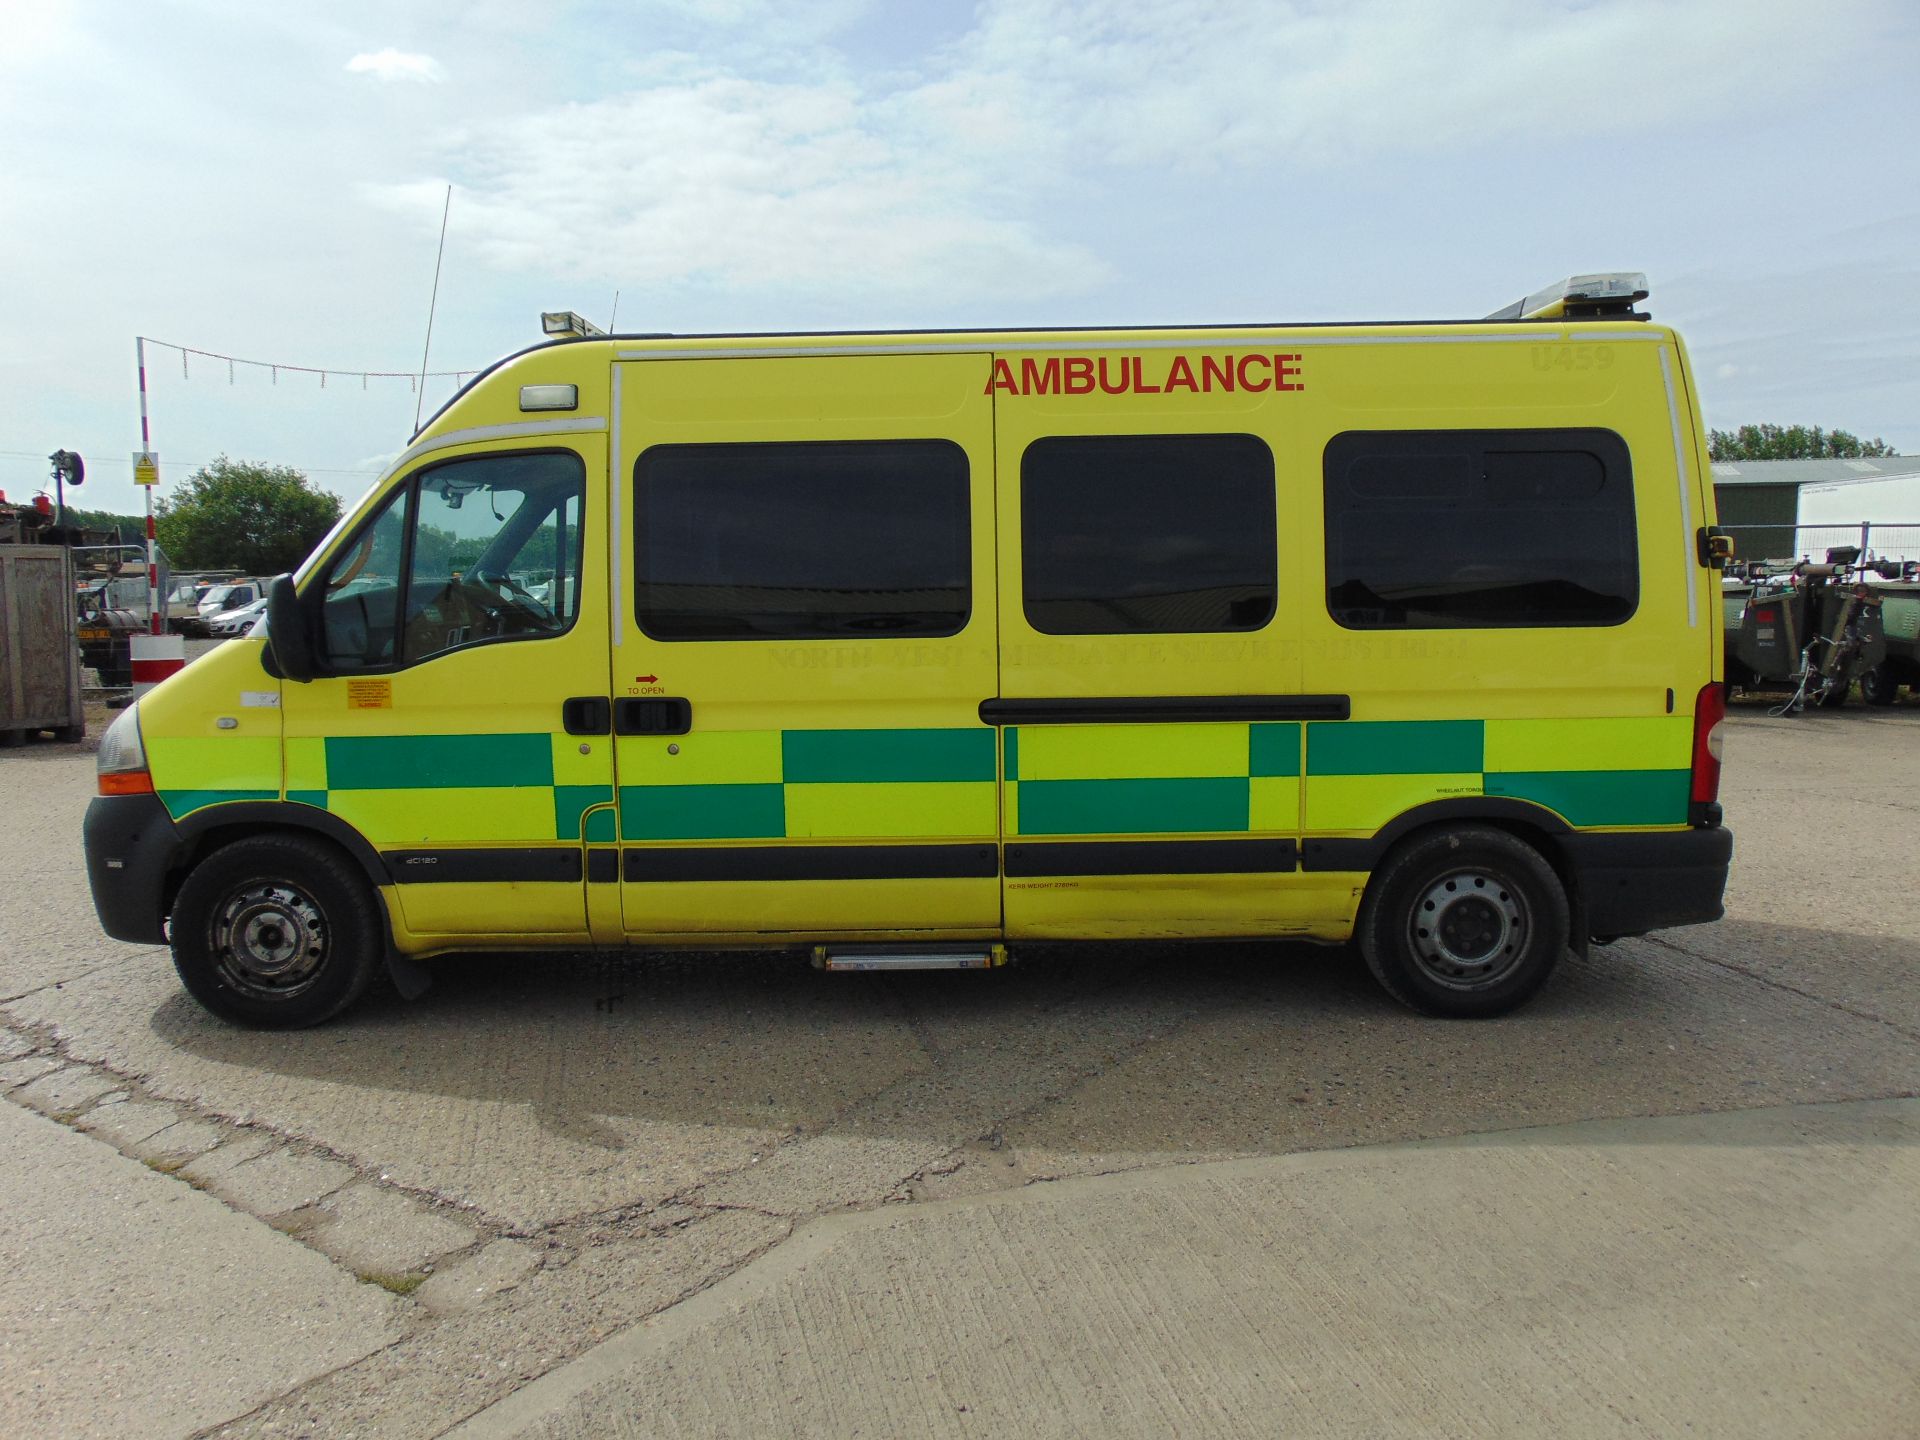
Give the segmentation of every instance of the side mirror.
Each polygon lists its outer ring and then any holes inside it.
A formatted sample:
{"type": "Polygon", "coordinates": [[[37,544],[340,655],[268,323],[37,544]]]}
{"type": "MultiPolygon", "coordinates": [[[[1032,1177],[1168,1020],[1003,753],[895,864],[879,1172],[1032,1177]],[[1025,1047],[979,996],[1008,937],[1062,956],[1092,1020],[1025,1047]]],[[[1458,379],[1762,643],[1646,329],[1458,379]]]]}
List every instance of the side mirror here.
{"type": "Polygon", "coordinates": [[[267,608],[269,653],[274,665],[285,678],[302,683],[310,681],[318,675],[318,665],[310,629],[291,576],[283,574],[272,581],[269,587],[267,608]]]}

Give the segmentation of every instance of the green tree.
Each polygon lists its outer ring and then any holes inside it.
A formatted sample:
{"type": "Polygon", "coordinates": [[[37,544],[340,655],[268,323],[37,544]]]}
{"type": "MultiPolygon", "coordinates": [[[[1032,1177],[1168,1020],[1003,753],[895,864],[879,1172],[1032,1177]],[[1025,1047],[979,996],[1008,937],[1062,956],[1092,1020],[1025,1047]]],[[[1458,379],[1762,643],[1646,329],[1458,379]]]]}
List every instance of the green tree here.
{"type": "Polygon", "coordinates": [[[1844,430],[1827,431],[1818,426],[1761,424],[1748,424],[1733,431],[1709,430],[1710,457],[1714,462],[1833,458],[1859,458],[1892,456],[1898,453],[1881,439],[1864,441],[1844,430]]]}
{"type": "Polygon", "coordinates": [[[236,568],[248,574],[271,575],[295,568],[338,518],[342,506],[336,496],[313,488],[305,475],[290,467],[231,460],[222,455],[193,473],[178,490],[155,507],[158,536],[176,568],[236,568]]]}

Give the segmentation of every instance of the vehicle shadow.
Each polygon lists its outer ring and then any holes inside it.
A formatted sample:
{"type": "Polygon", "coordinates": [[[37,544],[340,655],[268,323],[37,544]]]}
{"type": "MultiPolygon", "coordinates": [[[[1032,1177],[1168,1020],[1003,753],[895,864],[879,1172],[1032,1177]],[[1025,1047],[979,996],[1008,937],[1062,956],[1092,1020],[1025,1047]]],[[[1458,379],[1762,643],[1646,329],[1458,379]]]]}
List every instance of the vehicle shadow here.
{"type": "MultiPolygon", "coordinates": [[[[1006,1146],[1041,1155],[1215,1156],[1401,1140],[1610,1117],[1674,1114],[1913,1093],[1920,1076],[1920,1042],[1908,1031],[1772,982],[1725,959],[1658,941],[1624,941],[1583,961],[1570,957],[1547,990],[1523,1011],[1493,1022],[1449,1022],[1412,1015],[1385,998],[1350,951],[1271,943],[1036,949],[1004,972],[822,975],[789,955],[487,956],[436,961],[434,989],[416,1003],[378,995],[344,1019],[308,1032],[265,1034],[226,1027],[177,993],[152,1014],[152,1031],[177,1051],[217,1063],[241,1089],[247,1074],[345,1084],[388,1094],[532,1108],[541,1129],[604,1153],[635,1144],[635,1123],[1006,1146]]],[[[1674,932],[1736,955],[1747,949],[1843,959],[1846,936],[1747,924],[1674,932]]],[[[1901,942],[1901,963],[1920,964],[1920,947],[1901,942]]]]}

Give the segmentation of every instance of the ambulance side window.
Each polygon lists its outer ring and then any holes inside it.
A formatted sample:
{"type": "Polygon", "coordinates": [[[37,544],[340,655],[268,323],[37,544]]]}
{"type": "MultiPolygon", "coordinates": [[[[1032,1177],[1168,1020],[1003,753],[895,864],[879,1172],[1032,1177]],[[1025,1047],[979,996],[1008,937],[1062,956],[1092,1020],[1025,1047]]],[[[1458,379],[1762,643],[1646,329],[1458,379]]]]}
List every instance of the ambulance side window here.
{"type": "Polygon", "coordinates": [[[663,640],[947,637],[965,628],[970,614],[969,466],[964,450],[948,440],[919,440],[661,445],[644,450],[635,465],[636,616],[646,635],[663,640]]]}
{"type": "Polygon", "coordinates": [[[1021,459],[1023,607],[1033,629],[1050,634],[1194,633],[1259,630],[1273,618],[1277,594],[1277,534],[1274,460],[1264,441],[1245,434],[1048,437],[1029,444],[1021,459]]]}
{"type": "Polygon", "coordinates": [[[1619,434],[1598,428],[1561,430],[1348,432],[1335,436],[1324,452],[1327,605],[1333,620],[1350,629],[1508,628],[1618,625],[1632,616],[1638,604],[1638,547],[1630,453],[1619,434]]]}

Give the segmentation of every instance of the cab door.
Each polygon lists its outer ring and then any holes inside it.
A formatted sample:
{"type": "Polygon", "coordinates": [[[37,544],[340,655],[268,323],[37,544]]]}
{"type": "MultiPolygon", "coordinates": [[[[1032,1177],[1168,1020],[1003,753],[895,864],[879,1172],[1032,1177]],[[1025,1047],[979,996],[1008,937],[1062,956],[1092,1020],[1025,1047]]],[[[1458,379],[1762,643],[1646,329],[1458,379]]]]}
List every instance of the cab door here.
{"type": "Polygon", "coordinates": [[[997,694],[992,501],[992,419],[986,354],[638,360],[616,366],[614,710],[623,919],[628,936],[993,935],[999,929],[997,732],[981,720],[980,703],[997,694]]]}
{"type": "Polygon", "coordinates": [[[513,938],[587,940],[584,848],[596,804],[611,814],[604,508],[605,452],[601,436],[575,437],[565,446],[538,441],[512,453],[468,447],[431,458],[395,485],[307,583],[322,593],[321,679],[283,685],[286,800],[322,808],[353,827],[382,853],[405,929],[424,943],[513,938]]]}

